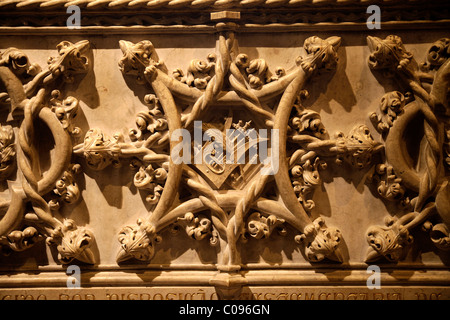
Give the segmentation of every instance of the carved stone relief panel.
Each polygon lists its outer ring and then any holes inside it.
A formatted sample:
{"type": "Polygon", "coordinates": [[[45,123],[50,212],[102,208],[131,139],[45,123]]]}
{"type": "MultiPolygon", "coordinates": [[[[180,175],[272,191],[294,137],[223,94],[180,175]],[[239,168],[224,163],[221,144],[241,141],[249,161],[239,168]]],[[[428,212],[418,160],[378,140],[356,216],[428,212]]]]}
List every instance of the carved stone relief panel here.
{"type": "Polygon", "coordinates": [[[0,296],[5,297],[20,296],[20,288],[13,289],[12,281],[24,281],[31,295],[58,299],[71,297],[69,293],[53,289],[65,285],[70,266],[79,266],[85,277],[82,282],[83,294],[104,299],[138,297],[144,292],[130,291],[125,287],[145,287],[148,298],[185,299],[188,289],[172,289],[187,285],[204,298],[274,299],[280,297],[370,298],[366,284],[368,265],[381,267],[382,298],[405,299],[433,298],[449,299],[450,227],[449,197],[450,143],[449,104],[450,38],[447,30],[389,30],[356,32],[321,29],[316,32],[294,30],[261,32],[246,28],[237,14],[227,13],[210,15],[208,31],[195,33],[189,28],[178,34],[168,27],[166,34],[96,31],[91,34],[62,34],[0,35],[1,166],[0,237],[1,252],[0,296]],[[22,276],[24,269],[39,273],[35,280],[22,276]],[[104,295],[103,286],[114,286],[118,292],[104,295]],[[358,288],[358,293],[338,289],[349,284],[358,288]],[[427,284],[428,291],[410,286],[414,284],[427,284]],[[296,288],[308,284],[308,292],[296,288]],[[417,274],[425,271],[425,280],[417,274]]]}

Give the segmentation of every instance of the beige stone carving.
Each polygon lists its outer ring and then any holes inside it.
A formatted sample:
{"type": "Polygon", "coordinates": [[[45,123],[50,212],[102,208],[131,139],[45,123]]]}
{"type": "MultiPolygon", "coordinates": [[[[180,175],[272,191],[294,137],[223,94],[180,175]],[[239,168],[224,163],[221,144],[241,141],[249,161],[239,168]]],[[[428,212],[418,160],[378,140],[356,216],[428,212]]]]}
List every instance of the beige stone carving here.
{"type": "MultiPolygon", "coordinates": [[[[267,128],[273,128],[280,131],[281,141],[285,141],[290,111],[305,82],[319,69],[334,69],[337,57],[336,51],[340,40],[337,36],[324,40],[317,37],[308,38],[305,42],[306,56],[298,58],[298,65],[289,75],[282,69],[278,68],[275,77],[271,77],[266,62],[262,59],[249,61],[248,56],[239,52],[234,37],[234,24],[218,24],[219,36],[219,55],[209,54],[207,61],[192,60],[188,68],[186,77],[181,69],[176,69],[170,78],[163,63],[159,59],[154,47],[150,41],[145,40],[135,44],[125,41],[119,41],[124,55],[118,64],[125,76],[134,76],[140,84],[145,78],[151,86],[157,98],[151,98],[157,104],[161,104],[167,123],[169,134],[176,129],[191,128],[194,121],[202,119],[207,111],[215,104],[228,101],[237,104],[263,120],[267,128]],[[262,103],[266,96],[282,95],[276,112],[262,108],[262,103]],[[174,97],[185,100],[192,105],[185,113],[180,114],[174,101],[174,97]],[[229,81],[230,89],[224,88],[225,78],[229,81]]],[[[254,238],[268,237],[275,226],[284,221],[292,223],[301,233],[313,223],[297,201],[292,188],[285,192],[280,192],[286,203],[289,214],[285,217],[274,211],[268,217],[255,212],[248,217],[247,228],[245,222],[250,208],[262,195],[264,187],[270,180],[268,175],[259,175],[239,188],[243,198],[235,202],[225,195],[219,199],[215,189],[218,184],[209,186],[201,183],[201,179],[195,165],[182,165],[169,161],[168,169],[163,172],[167,176],[163,192],[156,207],[147,218],[140,221],[137,227],[126,227],[120,237],[123,252],[119,253],[119,260],[123,261],[124,257],[131,256],[140,259],[152,259],[155,234],[174,221],[183,222],[188,235],[200,240],[213,233],[218,234],[222,258],[217,268],[225,270],[238,270],[240,259],[236,244],[246,231],[254,238]],[[200,201],[195,207],[188,206],[189,213],[185,213],[177,207],[171,209],[180,182],[195,193],[200,201]],[[193,213],[208,209],[210,217],[193,213]],[[153,250],[136,250],[138,243],[153,250]],[[130,232],[140,237],[129,237],[130,232]]],[[[314,261],[321,260],[327,256],[333,256],[338,247],[337,243],[320,249],[316,256],[317,246],[309,244],[307,257],[314,261]]],[[[275,176],[275,184],[286,186],[285,181],[289,181],[285,148],[280,148],[280,159],[284,165],[275,176]]],[[[319,232],[308,231],[308,235],[315,241],[330,237],[322,223],[319,232]]],[[[148,168],[152,171],[154,167],[150,166],[146,168],[142,167],[137,175],[139,179],[151,181],[148,168]]],[[[140,129],[155,121],[154,115],[152,121],[139,121],[140,129]]],[[[251,121],[242,127],[244,119],[238,119],[240,124],[234,127],[249,128],[251,121]]],[[[158,134],[153,143],[159,144],[164,137],[158,134]]],[[[222,174],[227,170],[223,168],[214,174],[222,174]]],[[[215,166],[208,169],[213,171],[219,167],[215,166]]],[[[152,150],[151,145],[145,144],[148,149],[152,150]]],[[[133,136],[142,136],[133,131],[133,136]]],[[[185,201],[180,207],[187,206],[185,201]]],[[[160,155],[167,160],[167,155],[160,155]]],[[[154,159],[159,155],[155,152],[154,159]]],[[[173,150],[174,143],[170,142],[173,150]]]]}
{"type": "Polygon", "coordinates": [[[15,140],[14,132],[11,127],[7,126],[1,126],[0,129],[0,180],[6,180],[10,174],[14,171],[16,162],[16,156],[14,140],[15,140]]]}
{"type": "Polygon", "coordinates": [[[378,166],[378,173],[387,175],[379,184],[378,193],[389,200],[400,200],[407,191],[410,195],[410,212],[399,218],[395,223],[389,222],[386,228],[374,226],[367,231],[367,240],[371,247],[366,259],[372,260],[382,255],[392,261],[398,261],[401,257],[400,251],[413,241],[412,230],[422,225],[424,230],[430,233],[430,237],[439,249],[448,250],[449,235],[448,176],[444,142],[448,123],[449,53],[449,39],[441,39],[434,43],[428,51],[427,59],[420,69],[412,54],[406,50],[400,37],[392,35],[383,39],[369,36],[367,40],[371,51],[368,61],[370,67],[396,79],[408,92],[404,94],[398,91],[388,93],[382,98],[380,107],[381,115],[374,113],[370,116],[379,130],[386,133],[385,142],[385,149],[387,165],[378,166]],[[423,128],[424,143],[420,145],[420,152],[413,160],[403,142],[420,144],[420,141],[408,141],[407,130],[419,130],[423,128]],[[411,128],[417,124],[416,119],[422,122],[419,128],[411,128]],[[429,70],[437,70],[433,75],[429,70]],[[416,168],[412,163],[419,163],[416,168]]]}
{"type": "MultiPolygon", "coordinates": [[[[383,285],[411,285],[408,280],[444,287],[445,291],[417,290],[416,297],[448,297],[446,270],[450,245],[450,160],[449,89],[450,39],[441,37],[424,53],[422,39],[414,50],[395,34],[384,38],[367,36],[367,47],[361,47],[356,36],[343,32],[342,39],[326,30],[318,36],[294,32],[281,41],[293,47],[283,52],[271,41],[272,47],[255,50],[254,43],[267,35],[252,37],[251,30],[293,30],[302,20],[321,21],[317,14],[301,12],[304,5],[297,1],[212,1],[76,1],[86,11],[85,24],[108,19],[108,26],[129,22],[130,14],[119,17],[111,12],[120,6],[149,12],[132,16],[142,37],[125,28],[109,40],[93,38],[110,49],[91,52],[89,40],[59,42],[45,69],[34,63],[22,50],[12,47],[0,52],[0,105],[9,111],[0,127],[0,182],[5,200],[0,201],[0,251],[11,259],[45,240],[58,264],[82,264],[88,283],[99,286],[85,291],[85,297],[116,280],[131,288],[113,288],[106,298],[151,297],[137,289],[149,285],[152,298],[194,297],[227,298],[247,297],[293,298],[368,297],[366,291],[351,291],[353,285],[365,285],[366,265],[379,264],[388,270],[383,272],[383,285]],[[427,281],[405,269],[395,273],[395,263],[415,260],[422,253],[442,260],[427,272],[427,281]],[[210,47],[192,46],[194,28],[200,37],[216,37],[216,43],[210,47]],[[297,292],[306,283],[336,286],[331,290],[297,292]],[[267,144],[271,162],[265,162],[262,154],[249,155],[261,143],[267,144]],[[227,162],[230,150],[245,152],[245,163],[227,162]],[[280,7],[278,11],[260,17],[256,5],[280,7]],[[131,126],[108,127],[102,108],[116,125],[131,119],[131,126]],[[370,51],[363,69],[351,60],[370,51]],[[195,18],[184,17],[184,10],[206,9],[195,18]],[[98,227],[103,247],[98,249],[91,224],[98,227]],[[173,139],[180,130],[190,135],[190,141],[173,139]],[[186,286],[198,286],[198,294],[186,288],[170,291],[181,283],[186,286]],[[241,133],[229,145],[226,130],[241,133]],[[93,18],[98,9],[106,9],[105,17],[93,18]],[[346,38],[358,44],[360,53],[346,43],[346,38]],[[196,27],[177,29],[180,20],[196,27]],[[362,119],[353,109],[370,110],[362,119]],[[253,132],[258,142],[251,145],[248,132],[253,132]],[[166,9],[156,20],[154,8],[166,9]],[[257,291],[276,284],[275,291],[257,291]],[[366,259],[352,260],[356,251],[366,259]],[[242,22],[238,7],[248,16],[242,22]],[[414,60],[420,55],[426,59],[422,64],[414,60]],[[289,50],[303,45],[293,56],[289,50]],[[167,40],[155,30],[167,32],[167,40]],[[91,95],[103,91],[99,100],[91,95]],[[332,189],[335,181],[341,190],[332,189]],[[215,12],[227,8],[234,11],[215,12]]],[[[322,1],[334,25],[345,18],[349,10],[346,3],[333,10],[334,1],[322,1]]],[[[33,1],[36,10],[63,8],[69,1],[33,1]]],[[[53,266],[42,274],[62,286],[67,279],[52,275],[66,267],[53,266]]],[[[26,277],[16,273],[10,279],[0,278],[2,287],[26,277]]],[[[363,13],[354,16],[355,28],[366,27],[363,13]]],[[[17,25],[17,15],[0,22],[0,26],[17,25]]],[[[395,10],[384,17],[407,16],[407,10],[395,10]]],[[[403,293],[383,291],[382,297],[400,297],[403,293]]],[[[9,10],[17,5],[10,1],[0,6],[9,10]]],[[[14,290],[0,293],[0,297],[10,297],[14,290]]],[[[59,296],[66,298],[77,296],[65,291],[59,296]]],[[[368,3],[351,2],[360,9],[368,3]]],[[[314,25],[313,32],[325,30],[314,25]]],[[[25,12],[26,21],[34,20],[25,12]]]]}
{"type": "Polygon", "coordinates": [[[263,239],[268,238],[275,229],[278,229],[278,233],[282,235],[286,235],[286,230],[283,225],[284,221],[283,219],[278,219],[275,215],[271,215],[267,217],[263,216],[258,212],[254,212],[248,216],[247,225],[247,233],[252,237],[259,239],[263,239]]]}
{"type": "Polygon", "coordinates": [[[94,263],[94,256],[89,248],[94,240],[93,234],[83,228],[78,228],[71,219],[61,221],[54,217],[53,211],[57,210],[61,200],[67,203],[74,203],[79,198],[79,190],[72,174],[79,170],[79,165],[70,165],[72,153],[72,135],[79,133],[79,129],[73,127],[72,121],[76,114],[79,100],[71,96],[61,100],[61,91],[54,89],[61,83],[74,81],[77,74],[86,73],[88,66],[87,56],[82,55],[88,50],[89,42],[84,40],[74,44],[68,41],[64,41],[57,45],[58,56],[49,58],[47,69],[43,70],[36,64],[32,64],[27,56],[15,48],[6,49],[1,55],[0,70],[0,78],[7,91],[1,95],[11,105],[10,117],[20,122],[17,145],[13,145],[14,132],[7,127],[2,127],[2,173],[3,179],[11,175],[16,153],[19,172],[23,175],[21,187],[10,185],[11,200],[2,203],[2,209],[6,211],[0,222],[0,231],[2,248],[5,252],[26,250],[43,237],[48,244],[56,245],[59,260],[63,263],[68,263],[75,259],[89,263],[94,263]],[[35,127],[36,122],[42,122],[49,128],[55,143],[55,155],[50,168],[42,174],[39,161],[40,157],[37,148],[38,134],[35,127]],[[53,191],[58,198],[48,201],[43,197],[53,191]]]}

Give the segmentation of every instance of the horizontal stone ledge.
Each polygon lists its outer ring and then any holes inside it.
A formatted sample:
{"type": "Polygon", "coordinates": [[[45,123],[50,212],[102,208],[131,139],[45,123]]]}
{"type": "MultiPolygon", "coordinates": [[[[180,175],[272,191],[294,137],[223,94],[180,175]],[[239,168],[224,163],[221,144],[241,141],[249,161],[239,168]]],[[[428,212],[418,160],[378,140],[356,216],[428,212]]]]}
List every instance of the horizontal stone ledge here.
{"type": "MultiPolygon", "coordinates": [[[[31,34],[48,35],[97,35],[145,34],[211,34],[217,32],[215,26],[209,25],[153,25],[149,26],[136,25],[132,26],[83,26],[79,29],[68,29],[67,27],[49,26],[39,26],[35,27],[23,26],[0,26],[0,35],[27,35],[31,34]]],[[[333,23],[326,22],[322,23],[299,23],[285,24],[281,23],[267,24],[244,24],[239,26],[238,31],[243,33],[264,32],[309,32],[320,31],[329,32],[329,30],[338,31],[372,31],[367,28],[367,24],[363,22],[357,23],[351,22],[333,23]]],[[[409,30],[412,24],[418,29],[424,30],[437,29],[441,29],[449,25],[450,19],[435,21],[422,20],[400,21],[395,21],[381,22],[381,31],[409,30]]]]}
{"type": "MultiPolygon", "coordinates": [[[[82,287],[113,286],[172,286],[176,285],[189,286],[201,285],[210,286],[211,282],[219,273],[211,270],[176,270],[172,271],[140,270],[134,272],[130,270],[120,271],[85,271],[81,270],[79,279],[82,287]]],[[[365,286],[370,274],[365,270],[330,270],[246,270],[239,273],[245,280],[246,285],[265,286],[280,285],[284,286],[307,285],[323,286],[330,285],[343,286],[341,285],[365,286]]],[[[450,270],[394,270],[386,272],[381,269],[380,278],[381,285],[397,285],[450,286],[450,270]]],[[[71,278],[72,273],[66,274],[65,270],[49,272],[36,272],[12,274],[5,274],[0,276],[0,288],[30,288],[43,286],[48,287],[66,287],[68,282],[71,278]]]]}

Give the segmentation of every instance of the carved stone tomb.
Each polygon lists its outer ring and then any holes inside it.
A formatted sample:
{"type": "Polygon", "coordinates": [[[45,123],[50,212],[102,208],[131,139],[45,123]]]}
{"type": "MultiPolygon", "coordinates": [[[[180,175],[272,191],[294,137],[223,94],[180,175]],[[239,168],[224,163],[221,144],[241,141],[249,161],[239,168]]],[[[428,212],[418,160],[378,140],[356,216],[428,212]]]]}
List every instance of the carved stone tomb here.
{"type": "Polygon", "coordinates": [[[324,300],[371,299],[450,299],[450,108],[449,104],[450,44],[448,4],[431,5],[426,14],[413,16],[422,1],[397,6],[381,1],[382,18],[381,29],[367,29],[366,1],[324,1],[321,6],[313,1],[246,2],[194,1],[40,1],[6,1],[0,5],[0,120],[0,299],[180,299],[324,300]],[[81,8],[81,29],[66,28],[66,8],[73,3],[81,8]]]}

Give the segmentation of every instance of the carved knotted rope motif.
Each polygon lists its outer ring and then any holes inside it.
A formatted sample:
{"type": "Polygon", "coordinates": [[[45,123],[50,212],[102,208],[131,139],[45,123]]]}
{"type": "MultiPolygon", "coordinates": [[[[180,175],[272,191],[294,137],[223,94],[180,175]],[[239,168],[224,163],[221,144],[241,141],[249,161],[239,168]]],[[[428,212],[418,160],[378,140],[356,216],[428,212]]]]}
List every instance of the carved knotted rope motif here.
{"type": "Polygon", "coordinates": [[[346,261],[341,249],[345,235],[336,227],[327,225],[324,218],[311,218],[311,209],[321,209],[312,199],[315,189],[323,184],[321,173],[334,163],[372,172],[370,182],[384,200],[401,203],[408,212],[387,220],[384,226],[372,226],[367,232],[367,262],[383,257],[392,262],[402,260],[420,228],[428,233],[432,242],[441,250],[449,249],[448,122],[449,40],[441,39],[430,48],[427,60],[420,69],[397,35],[382,39],[367,37],[371,54],[368,61],[370,67],[390,77],[396,77],[404,86],[381,97],[379,108],[368,117],[382,135],[384,142],[376,141],[367,125],[357,125],[347,133],[338,132],[330,136],[318,112],[305,108],[302,103],[309,95],[304,89],[321,72],[332,72],[339,62],[340,37],[320,38],[315,36],[304,40],[305,55],[296,58],[296,65],[271,68],[263,58],[252,59],[245,53],[241,53],[237,44],[234,23],[218,24],[218,52],[209,54],[204,60],[196,59],[170,73],[149,39],[134,43],[124,40],[118,44],[124,55],[118,63],[120,72],[150,90],[144,99],[146,108],[136,115],[136,128],[129,131],[128,138],[119,133],[109,135],[99,128],[90,128],[81,143],[73,143],[80,132],[74,123],[79,106],[76,97],[65,97],[56,80],[68,82],[77,81],[77,74],[88,71],[87,40],[73,44],[65,40],[57,46],[58,56],[49,60],[49,67],[43,71],[18,49],[10,48],[1,55],[0,76],[8,92],[0,94],[0,101],[11,106],[11,116],[21,120],[17,133],[5,125],[0,128],[0,178],[8,180],[16,165],[23,176],[21,188],[10,184],[11,199],[0,203],[0,207],[6,212],[0,221],[1,244],[4,252],[25,250],[43,238],[56,247],[61,263],[68,263],[75,259],[93,264],[94,256],[90,248],[94,242],[94,233],[69,219],[59,221],[54,214],[63,204],[72,205],[81,197],[76,178],[81,170],[77,162],[83,160],[89,168],[100,171],[110,166],[118,167],[127,161],[134,172],[133,183],[144,195],[150,209],[136,223],[123,227],[118,236],[120,247],[116,261],[122,263],[130,259],[149,261],[156,255],[163,230],[182,231],[192,240],[208,242],[217,251],[217,268],[222,271],[235,271],[241,268],[241,249],[253,241],[268,241],[276,236],[291,237],[299,246],[306,260],[313,262],[331,260],[346,261]],[[258,139],[268,145],[268,156],[276,160],[277,166],[268,166],[260,153],[255,156],[260,162],[227,162],[230,150],[250,152],[249,136],[235,137],[232,147],[219,141],[230,129],[246,133],[253,129],[258,139]],[[57,157],[42,178],[35,143],[35,121],[42,121],[48,126],[55,140],[57,157]],[[418,119],[423,122],[424,144],[420,152],[421,170],[411,167],[411,155],[401,146],[410,126],[418,119]],[[199,130],[201,141],[189,141],[189,150],[193,150],[186,163],[173,161],[179,141],[172,138],[180,129],[192,136],[199,130]],[[206,154],[201,163],[194,161],[198,152],[206,154]],[[179,190],[185,190],[188,195],[181,198],[179,190]]]}
{"type": "MultiPolygon", "coordinates": [[[[386,149],[386,164],[380,164],[377,168],[378,191],[381,196],[391,201],[401,201],[410,212],[399,217],[397,221],[386,223],[386,227],[373,226],[367,232],[367,240],[370,246],[366,260],[371,261],[383,256],[391,261],[398,261],[404,256],[414,239],[411,233],[421,226],[440,250],[450,250],[449,232],[450,228],[448,164],[446,160],[446,131],[449,121],[449,105],[448,98],[450,63],[450,39],[441,39],[434,43],[429,50],[426,61],[420,66],[415,62],[411,53],[406,50],[399,36],[389,36],[384,39],[369,36],[367,39],[371,54],[368,61],[371,68],[395,78],[407,91],[403,93],[398,91],[390,92],[381,97],[380,114],[372,113],[371,118],[376,128],[384,134],[386,149]],[[412,166],[413,160],[407,149],[402,145],[405,137],[412,130],[420,130],[421,128],[414,128],[417,119],[422,122],[424,142],[420,149],[418,169],[412,166]],[[436,70],[432,74],[429,70],[436,70]]],[[[413,143],[420,144],[420,140],[413,143]]]]}
{"type": "Polygon", "coordinates": [[[65,40],[57,45],[58,55],[48,60],[48,68],[43,70],[36,64],[30,63],[28,57],[18,49],[12,48],[8,49],[1,54],[0,67],[0,78],[7,91],[1,94],[3,101],[10,106],[10,116],[19,121],[17,144],[13,144],[14,133],[6,127],[2,127],[2,181],[10,177],[14,161],[17,160],[19,173],[23,176],[20,188],[17,183],[10,183],[11,199],[1,203],[2,210],[6,211],[0,221],[0,241],[3,252],[22,251],[34,245],[38,240],[45,238],[48,245],[55,245],[58,253],[58,259],[63,263],[69,263],[75,259],[88,263],[94,263],[94,257],[90,249],[94,239],[91,231],[76,226],[72,219],[61,221],[55,218],[54,214],[62,202],[74,203],[79,198],[79,190],[73,176],[80,166],[70,164],[72,153],[72,137],[80,132],[72,123],[78,108],[78,99],[71,97],[61,100],[61,92],[57,89],[65,82],[74,82],[77,74],[87,73],[88,60],[85,54],[89,47],[89,42],[84,40],[74,44],[65,40]],[[48,171],[42,174],[39,162],[40,158],[37,148],[38,133],[35,126],[37,122],[43,123],[49,128],[55,143],[55,156],[48,171]],[[50,201],[47,197],[54,197],[50,201]]]}

